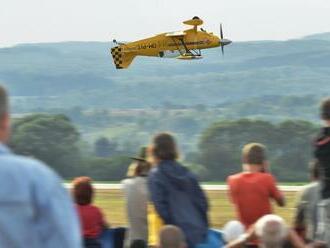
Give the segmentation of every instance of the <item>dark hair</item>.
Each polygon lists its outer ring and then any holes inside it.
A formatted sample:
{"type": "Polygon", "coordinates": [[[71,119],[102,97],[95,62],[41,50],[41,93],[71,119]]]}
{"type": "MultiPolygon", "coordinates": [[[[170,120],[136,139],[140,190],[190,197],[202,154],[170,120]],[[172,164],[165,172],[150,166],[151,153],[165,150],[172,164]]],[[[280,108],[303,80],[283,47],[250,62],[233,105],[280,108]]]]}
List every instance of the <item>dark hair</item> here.
{"type": "Polygon", "coordinates": [[[177,153],[176,143],[173,136],[168,133],[160,133],[153,137],[153,147],[152,151],[154,156],[159,159],[162,160],[176,160],[178,157],[178,151],[177,153]]]}
{"type": "Polygon", "coordinates": [[[94,192],[93,187],[91,183],[91,178],[87,177],[78,177],[74,179],[72,183],[72,191],[75,203],[79,205],[86,205],[91,204],[94,192]]]}
{"type": "Polygon", "coordinates": [[[319,179],[320,173],[320,165],[318,160],[312,160],[314,161],[310,162],[309,167],[310,176],[314,179],[319,179]]]}
{"type": "Polygon", "coordinates": [[[250,164],[261,165],[266,159],[266,149],[264,145],[257,143],[251,143],[246,145],[245,145],[242,151],[242,157],[243,163],[250,164]]]}
{"type": "Polygon", "coordinates": [[[3,86],[0,85],[0,118],[4,116],[8,111],[8,98],[6,90],[3,86]]]}
{"type": "Polygon", "coordinates": [[[324,120],[330,120],[330,98],[326,98],[328,99],[323,100],[321,104],[321,118],[324,120]]]}
{"type": "Polygon", "coordinates": [[[149,162],[145,161],[137,161],[137,164],[135,170],[134,176],[147,176],[151,168],[151,164],[149,162]]]}

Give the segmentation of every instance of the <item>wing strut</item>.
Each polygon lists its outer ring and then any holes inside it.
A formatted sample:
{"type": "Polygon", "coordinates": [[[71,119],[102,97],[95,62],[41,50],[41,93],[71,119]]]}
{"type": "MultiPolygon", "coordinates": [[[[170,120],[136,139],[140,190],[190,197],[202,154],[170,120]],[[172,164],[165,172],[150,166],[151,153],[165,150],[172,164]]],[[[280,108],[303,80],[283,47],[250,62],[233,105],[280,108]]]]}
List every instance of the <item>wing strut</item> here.
{"type": "Polygon", "coordinates": [[[183,38],[179,38],[180,41],[184,48],[185,48],[186,52],[187,53],[191,53],[189,49],[187,47],[185,43],[183,38]]]}

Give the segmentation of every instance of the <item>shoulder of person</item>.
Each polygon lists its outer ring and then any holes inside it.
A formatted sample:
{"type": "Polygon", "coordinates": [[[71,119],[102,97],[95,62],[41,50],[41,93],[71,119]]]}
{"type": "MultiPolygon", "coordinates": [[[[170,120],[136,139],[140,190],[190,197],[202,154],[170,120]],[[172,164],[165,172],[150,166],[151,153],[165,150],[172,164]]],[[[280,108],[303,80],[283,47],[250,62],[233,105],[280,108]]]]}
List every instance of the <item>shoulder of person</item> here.
{"type": "Polygon", "coordinates": [[[46,188],[51,186],[57,186],[62,183],[62,178],[51,168],[47,165],[41,161],[36,159],[24,156],[12,154],[6,159],[8,164],[14,167],[20,167],[16,169],[21,169],[24,174],[26,179],[31,181],[35,184],[39,184],[46,188]]]}
{"type": "Polygon", "coordinates": [[[263,178],[263,179],[276,184],[277,182],[277,181],[276,177],[272,174],[268,172],[264,173],[259,173],[259,176],[263,178]]]}
{"type": "Polygon", "coordinates": [[[308,196],[315,191],[318,191],[320,187],[320,183],[318,182],[313,182],[303,186],[301,190],[299,191],[302,196],[308,196]]]}
{"type": "Polygon", "coordinates": [[[46,176],[50,176],[57,177],[57,175],[53,169],[52,169],[47,165],[43,162],[37,159],[25,156],[18,155],[14,154],[10,154],[12,155],[7,156],[6,162],[11,165],[14,166],[18,166],[22,168],[23,169],[32,171],[35,174],[43,174],[46,176]]]}
{"type": "Polygon", "coordinates": [[[247,174],[243,172],[240,172],[235,174],[230,175],[227,177],[227,181],[231,181],[240,179],[244,174],[247,174]]]}

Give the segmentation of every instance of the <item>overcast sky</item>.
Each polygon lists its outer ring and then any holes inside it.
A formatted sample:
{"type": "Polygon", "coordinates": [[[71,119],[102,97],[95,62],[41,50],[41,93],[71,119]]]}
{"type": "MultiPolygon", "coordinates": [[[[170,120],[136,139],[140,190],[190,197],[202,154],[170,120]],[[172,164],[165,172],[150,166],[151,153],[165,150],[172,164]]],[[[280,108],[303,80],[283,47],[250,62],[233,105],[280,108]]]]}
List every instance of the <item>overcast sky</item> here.
{"type": "Polygon", "coordinates": [[[309,34],[330,31],[330,0],[0,0],[0,46],[31,42],[82,41],[105,41],[114,39],[128,41],[163,32],[179,30],[184,28],[182,21],[197,15],[204,20],[205,29],[218,33],[219,23],[223,22],[225,36],[235,41],[250,40],[267,40],[272,39],[281,40],[300,37],[309,34]]]}

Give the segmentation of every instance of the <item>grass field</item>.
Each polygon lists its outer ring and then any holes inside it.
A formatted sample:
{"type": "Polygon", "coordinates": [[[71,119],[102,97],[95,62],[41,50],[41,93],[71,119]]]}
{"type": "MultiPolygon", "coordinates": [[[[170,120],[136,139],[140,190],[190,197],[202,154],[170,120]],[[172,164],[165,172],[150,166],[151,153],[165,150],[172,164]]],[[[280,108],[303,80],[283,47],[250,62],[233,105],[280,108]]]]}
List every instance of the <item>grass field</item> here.
{"type": "MultiPolygon", "coordinates": [[[[96,190],[96,205],[101,207],[109,223],[113,226],[126,226],[126,221],[125,204],[123,195],[120,190],[96,190]]],[[[229,201],[227,197],[227,193],[224,191],[210,191],[206,193],[208,194],[209,200],[211,207],[210,214],[210,218],[212,227],[221,228],[226,222],[235,218],[234,208],[229,201]]],[[[285,208],[281,208],[275,207],[273,211],[286,219],[288,223],[291,223],[294,212],[294,206],[295,192],[286,192],[287,205],[285,208]]]]}

